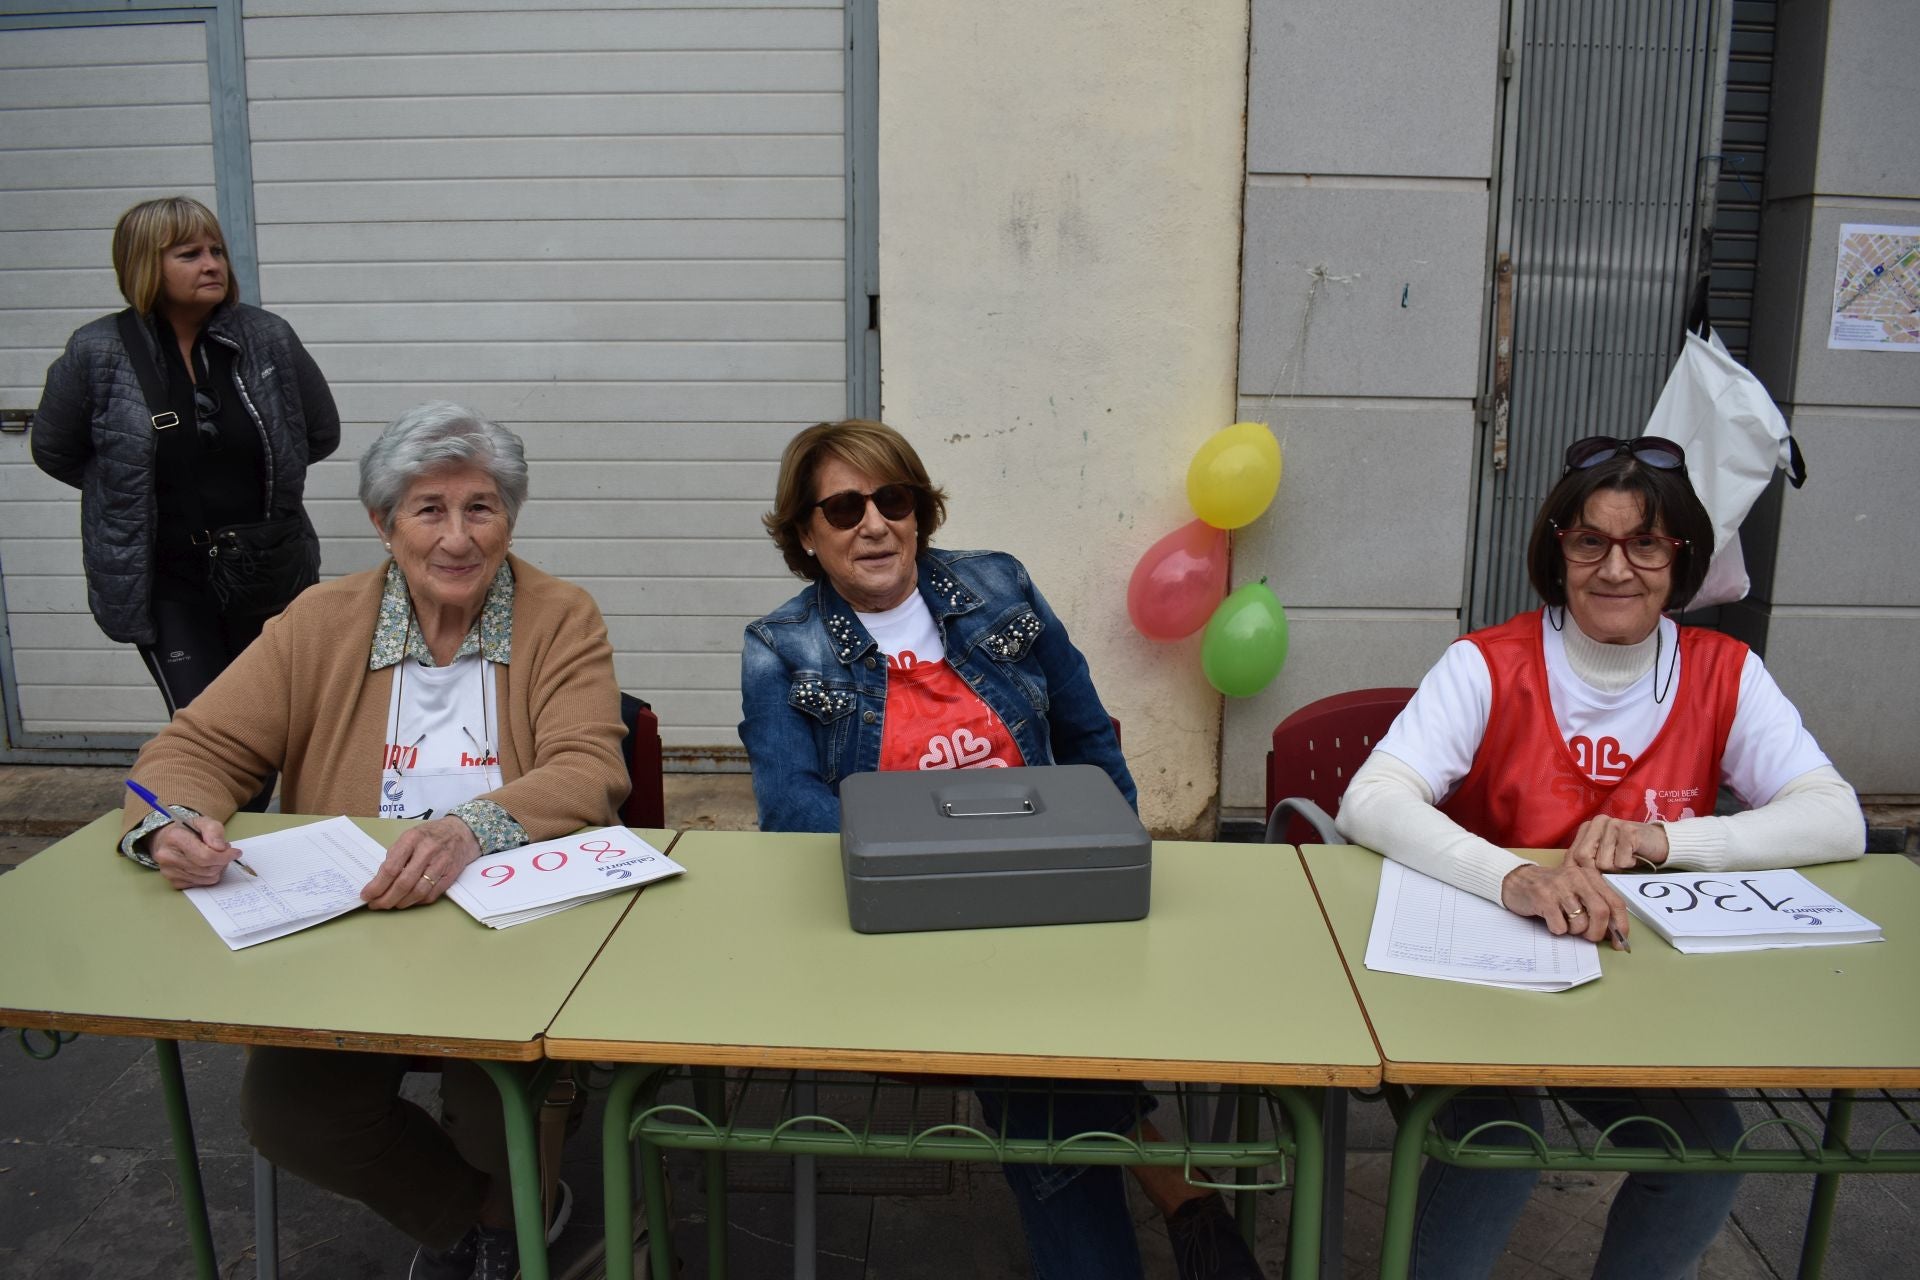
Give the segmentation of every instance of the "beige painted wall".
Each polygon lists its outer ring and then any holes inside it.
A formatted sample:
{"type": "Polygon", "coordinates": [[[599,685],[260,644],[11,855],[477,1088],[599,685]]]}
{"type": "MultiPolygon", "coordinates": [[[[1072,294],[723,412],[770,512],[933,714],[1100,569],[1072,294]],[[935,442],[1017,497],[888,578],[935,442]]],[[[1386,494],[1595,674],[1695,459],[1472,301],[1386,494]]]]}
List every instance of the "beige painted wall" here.
{"type": "Polygon", "coordinates": [[[1125,584],[1137,558],[1159,536],[1192,518],[1183,494],[1186,463],[1206,436],[1234,420],[1248,8],[1206,0],[976,0],[880,4],[879,166],[883,413],[913,440],[952,502],[940,545],[1001,549],[1021,557],[1089,660],[1104,701],[1121,722],[1147,825],[1158,833],[1209,830],[1218,790],[1220,701],[1198,672],[1198,638],[1165,647],[1140,639],[1125,616],[1125,584]]]}

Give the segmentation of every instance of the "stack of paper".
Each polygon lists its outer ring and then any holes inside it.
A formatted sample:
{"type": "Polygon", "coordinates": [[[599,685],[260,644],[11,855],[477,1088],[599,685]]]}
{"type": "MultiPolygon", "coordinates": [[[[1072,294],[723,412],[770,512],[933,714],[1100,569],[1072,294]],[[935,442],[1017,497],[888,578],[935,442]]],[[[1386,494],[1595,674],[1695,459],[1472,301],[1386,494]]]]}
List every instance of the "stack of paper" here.
{"type": "Polygon", "coordinates": [[[214,886],[185,889],[185,895],[231,949],[237,950],[299,931],[364,906],[359,893],[384,861],[385,850],[347,818],[338,817],[240,841],[243,858],[256,874],[230,864],[214,886]]]}
{"type": "Polygon", "coordinates": [[[1684,872],[1643,875],[1610,874],[1606,877],[1626,899],[1633,913],[1684,954],[1845,944],[1883,940],[1881,927],[1832,898],[1795,870],[1772,871],[1716,874],[1684,872]]]}
{"type": "Polygon", "coordinates": [[[1533,991],[1561,991],[1601,977],[1597,945],[1577,936],[1554,936],[1540,920],[1515,915],[1502,907],[1388,860],[1383,862],[1381,881],[1364,964],[1371,970],[1533,991]]]}
{"type": "Polygon", "coordinates": [[[682,872],[683,868],[625,827],[607,827],[580,835],[506,851],[474,862],[449,887],[447,895],[477,920],[493,928],[505,928],[682,872]]]}

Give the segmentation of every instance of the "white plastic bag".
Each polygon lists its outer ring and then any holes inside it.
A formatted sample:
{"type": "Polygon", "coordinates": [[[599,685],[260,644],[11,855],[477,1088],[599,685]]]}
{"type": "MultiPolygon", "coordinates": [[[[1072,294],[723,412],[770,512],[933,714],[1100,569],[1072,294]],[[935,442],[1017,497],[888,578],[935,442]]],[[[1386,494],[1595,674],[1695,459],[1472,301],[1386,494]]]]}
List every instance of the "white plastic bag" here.
{"type": "Polygon", "coordinates": [[[1690,481],[1711,517],[1715,533],[1713,556],[1704,584],[1686,607],[1692,609],[1728,603],[1744,598],[1750,587],[1737,532],[1777,467],[1788,467],[1797,488],[1806,474],[1783,417],[1759,379],[1732,358],[1716,334],[1709,329],[1706,340],[1688,331],[1684,348],[1650,416],[1643,434],[1665,437],[1684,447],[1690,481]]]}

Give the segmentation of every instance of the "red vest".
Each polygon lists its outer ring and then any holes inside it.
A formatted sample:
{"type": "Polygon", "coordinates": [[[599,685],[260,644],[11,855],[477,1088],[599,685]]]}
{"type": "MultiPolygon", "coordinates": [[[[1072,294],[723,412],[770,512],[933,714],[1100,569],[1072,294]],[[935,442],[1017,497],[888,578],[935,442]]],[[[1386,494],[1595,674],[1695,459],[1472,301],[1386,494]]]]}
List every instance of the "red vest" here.
{"type": "Polygon", "coordinates": [[[1747,647],[1724,634],[1691,627],[1679,627],[1681,670],[1670,713],[1652,741],[1637,758],[1625,759],[1613,739],[1603,737],[1597,747],[1582,740],[1578,754],[1562,736],[1552,708],[1542,638],[1542,612],[1534,610],[1465,637],[1482,651],[1491,676],[1492,695],[1487,728],[1465,780],[1440,808],[1461,827],[1506,848],[1568,848],[1580,823],[1599,812],[1634,821],[1711,815],[1721,780],[1721,760],[1737,708],[1739,688],[1747,647]]]}

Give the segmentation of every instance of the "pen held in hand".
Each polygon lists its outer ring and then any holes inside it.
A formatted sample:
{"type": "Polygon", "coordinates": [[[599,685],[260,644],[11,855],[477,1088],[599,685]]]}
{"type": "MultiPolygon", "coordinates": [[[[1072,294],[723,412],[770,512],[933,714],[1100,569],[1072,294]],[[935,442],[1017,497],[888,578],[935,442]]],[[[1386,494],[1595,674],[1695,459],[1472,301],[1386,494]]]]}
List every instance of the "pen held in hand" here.
{"type": "Polygon", "coordinates": [[[1631,948],[1624,932],[1616,925],[1609,925],[1609,931],[1613,945],[1616,950],[1630,954],[1631,948]]]}
{"type": "MultiPolygon", "coordinates": [[[[181,821],[158,798],[154,793],[131,779],[127,779],[126,786],[152,809],[171,822],[181,821]]],[[[256,878],[259,874],[236,855],[233,863],[247,874],[256,878]]]]}

